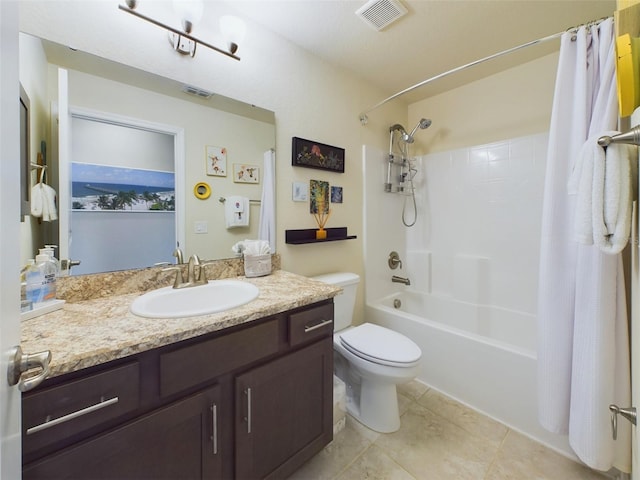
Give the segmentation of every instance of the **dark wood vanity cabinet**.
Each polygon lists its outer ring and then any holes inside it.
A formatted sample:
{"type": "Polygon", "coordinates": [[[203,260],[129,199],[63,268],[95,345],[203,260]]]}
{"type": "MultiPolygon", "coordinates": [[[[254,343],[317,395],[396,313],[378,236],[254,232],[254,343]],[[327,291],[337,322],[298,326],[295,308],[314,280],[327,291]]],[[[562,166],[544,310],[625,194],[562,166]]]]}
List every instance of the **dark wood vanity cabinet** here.
{"type": "Polygon", "coordinates": [[[61,478],[73,479],[233,479],[286,478],[332,440],[332,334],[333,302],[327,301],[149,351],[117,361],[50,379],[35,390],[23,395],[23,479],[61,478]]]}

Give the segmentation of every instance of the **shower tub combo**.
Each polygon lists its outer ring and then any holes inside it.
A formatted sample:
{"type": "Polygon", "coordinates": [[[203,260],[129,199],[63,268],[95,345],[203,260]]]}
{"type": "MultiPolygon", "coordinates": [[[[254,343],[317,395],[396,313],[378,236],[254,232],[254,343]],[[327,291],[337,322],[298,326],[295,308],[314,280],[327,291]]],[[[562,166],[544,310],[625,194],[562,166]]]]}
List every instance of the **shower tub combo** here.
{"type": "Polygon", "coordinates": [[[412,339],[423,350],[418,380],[452,398],[507,425],[512,428],[568,456],[575,458],[565,437],[549,433],[539,426],[537,420],[536,367],[535,345],[536,339],[535,315],[488,305],[480,305],[463,302],[451,297],[405,291],[393,294],[367,305],[366,310],[367,321],[395,330],[412,339]]]}

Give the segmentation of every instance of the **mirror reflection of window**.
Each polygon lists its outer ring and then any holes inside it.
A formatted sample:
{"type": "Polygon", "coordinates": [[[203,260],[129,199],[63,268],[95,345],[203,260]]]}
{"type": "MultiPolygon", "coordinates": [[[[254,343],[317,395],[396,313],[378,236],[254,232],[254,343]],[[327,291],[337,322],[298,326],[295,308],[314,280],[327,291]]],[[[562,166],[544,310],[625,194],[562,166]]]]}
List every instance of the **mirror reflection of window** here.
{"type": "Polygon", "coordinates": [[[72,117],[71,166],[71,239],[69,247],[70,258],[81,260],[80,264],[72,269],[73,275],[125,269],[149,267],[159,262],[172,262],[171,254],[176,244],[174,152],[174,136],[166,133],[151,131],[128,125],[120,125],[83,117],[72,117]]]}

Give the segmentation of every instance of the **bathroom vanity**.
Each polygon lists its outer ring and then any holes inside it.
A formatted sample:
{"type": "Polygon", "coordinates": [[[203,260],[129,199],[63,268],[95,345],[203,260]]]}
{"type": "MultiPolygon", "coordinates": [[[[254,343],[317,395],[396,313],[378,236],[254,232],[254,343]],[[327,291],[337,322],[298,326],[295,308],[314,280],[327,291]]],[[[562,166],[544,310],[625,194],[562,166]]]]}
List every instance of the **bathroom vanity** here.
{"type": "MultiPolygon", "coordinates": [[[[23,479],[58,478],[286,478],[332,440],[333,300],[336,290],[294,299],[294,303],[303,305],[255,318],[255,311],[281,310],[284,303],[271,299],[272,309],[259,305],[269,301],[267,283],[308,280],[285,272],[278,272],[271,278],[255,279],[262,289],[257,305],[240,307],[236,313],[209,315],[214,331],[193,336],[180,333],[182,339],[150,348],[139,345],[132,354],[64,373],[56,373],[33,391],[23,394],[23,479]]],[[[184,324],[192,320],[202,328],[208,317],[195,319],[181,319],[184,324]]],[[[272,285],[272,295],[278,295],[278,287],[272,285]]],[[[309,292],[318,286],[312,281],[309,292]]]]}

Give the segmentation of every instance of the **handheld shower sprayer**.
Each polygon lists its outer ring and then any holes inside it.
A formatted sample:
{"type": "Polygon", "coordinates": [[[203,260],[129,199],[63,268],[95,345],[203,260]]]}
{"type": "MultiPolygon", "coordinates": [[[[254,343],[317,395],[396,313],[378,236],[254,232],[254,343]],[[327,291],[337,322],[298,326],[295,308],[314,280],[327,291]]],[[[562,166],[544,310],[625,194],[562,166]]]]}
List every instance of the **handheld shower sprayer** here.
{"type": "Polygon", "coordinates": [[[402,139],[405,143],[409,143],[410,144],[414,142],[414,135],[418,128],[422,129],[426,129],[431,125],[432,121],[429,119],[422,118],[414,128],[409,134],[405,131],[403,132],[402,139]]]}
{"type": "Polygon", "coordinates": [[[395,124],[389,127],[389,150],[387,166],[387,177],[384,186],[384,191],[398,193],[405,195],[402,212],[402,222],[407,228],[415,225],[417,218],[417,206],[413,179],[417,172],[412,159],[409,156],[409,146],[414,143],[414,135],[418,129],[425,129],[432,125],[431,119],[422,118],[409,134],[401,124],[395,124]],[[412,222],[408,222],[405,218],[408,197],[412,198],[414,216],[412,222]],[[394,147],[399,151],[399,158],[397,158],[394,147]]]}

